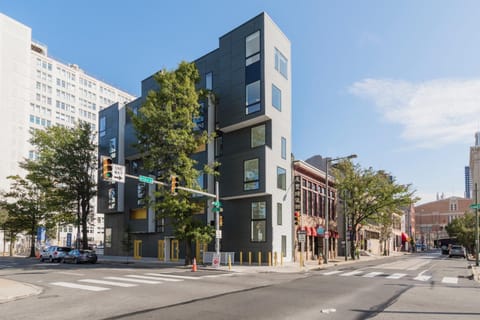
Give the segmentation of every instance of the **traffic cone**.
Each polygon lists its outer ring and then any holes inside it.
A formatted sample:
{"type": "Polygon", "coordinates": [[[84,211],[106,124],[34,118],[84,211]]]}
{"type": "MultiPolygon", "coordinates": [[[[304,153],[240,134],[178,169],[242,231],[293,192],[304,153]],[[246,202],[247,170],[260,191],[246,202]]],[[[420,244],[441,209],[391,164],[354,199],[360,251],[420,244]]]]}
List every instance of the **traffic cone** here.
{"type": "Polygon", "coordinates": [[[196,258],[194,258],[193,261],[192,272],[196,272],[197,270],[196,258]]]}

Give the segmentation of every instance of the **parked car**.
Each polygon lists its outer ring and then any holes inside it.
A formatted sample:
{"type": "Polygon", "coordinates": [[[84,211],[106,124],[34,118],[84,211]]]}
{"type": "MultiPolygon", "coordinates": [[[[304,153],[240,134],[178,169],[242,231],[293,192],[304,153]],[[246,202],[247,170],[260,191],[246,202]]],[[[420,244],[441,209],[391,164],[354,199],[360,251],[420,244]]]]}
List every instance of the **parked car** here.
{"type": "Polygon", "coordinates": [[[54,246],[47,247],[49,248],[43,250],[40,254],[40,261],[42,262],[46,260],[53,262],[57,261],[60,262],[71,249],[70,247],[54,246]]]}
{"type": "Polygon", "coordinates": [[[81,263],[85,262],[89,263],[93,263],[93,264],[97,262],[98,258],[95,252],[96,251],[91,250],[73,249],[63,258],[63,262],[65,263],[69,262],[76,263],[81,263]]]}
{"type": "Polygon", "coordinates": [[[460,257],[466,258],[466,248],[460,245],[451,245],[450,249],[449,250],[449,257],[459,256],[460,257]]]}

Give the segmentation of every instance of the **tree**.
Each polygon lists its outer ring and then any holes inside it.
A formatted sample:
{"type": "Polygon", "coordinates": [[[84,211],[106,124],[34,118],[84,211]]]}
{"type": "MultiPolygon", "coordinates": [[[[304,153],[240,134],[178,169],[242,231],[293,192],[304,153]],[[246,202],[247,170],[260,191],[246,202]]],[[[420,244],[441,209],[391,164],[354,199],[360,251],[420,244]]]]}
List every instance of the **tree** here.
{"type": "Polygon", "coordinates": [[[8,217],[4,225],[8,231],[11,242],[12,243],[18,233],[25,231],[31,236],[30,257],[35,257],[35,241],[37,229],[43,222],[48,221],[52,214],[53,204],[48,196],[52,187],[51,181],[47,178],[29,173],[26,178],[21,178],[19,175],[6,177],[12,181],[10,191],[3,194],[3,198],[1,205],[8,213],[8,217]]]}
{"type": "MultiPolygon", "coordinates": [[[[386,220],[395,212],[401,212],[401,208],[406,205],[416,201],[413,197],[415,192],[410,190],[411,185],[403,185],[395,183],[394,179],[383,171],[376,171],[371,168],[363,169],[358,164],[354,165],[350,160],[345,160],[338,163],[333,170],[336,181],[337,192],[341,194],[345,192],[349,195],[346,200],[347,208],[346,214],[348,222],[351,227],[351,239],[356,239],[357,232],[361,229],[363,225],[372,222],[386,220]]],[[[358,245],[355,241],[351,241],[351,253],[352,259],[355,259],[356,246],[358,245]]]]}
{"type": "Polygon", "coordinates": [[[475,240],[475,226],[476,220],[474,214],[470,212],[467,212],[462,216],[452,220],[445,228],[447,232],[451,238],[456,238],[457,242],[467,248],[468,252],[475,252],[474,248],[475,240]]]}
{"type": "MultiPolygon", "coordinates": [[[[209,138],[206,131],[194,127],[194,120],[203,116],[199,101],[205,98],[205,92],[196,89],[195,85],[199,79],[198,71],[193,63],[181,62],[176,70],[172,71],[163,70],[154,75],[159,87],[159,90],[149,92],[145,102],[139,110],[137,114],[129,113],[135,128],[137,137],[139,142],[135,146],[142,156],[144,168],[148,171],[156,174],[158,180],[169,183],[171,175],[178,177],[181,185],[195,190],[200,188],[197,181],[200,175],[213,172],[209,166],[198,168],[198,163],[192,157],[202,145],[206,144],[209,138]]],[[[191,193],[181,190],[173,195],[168,188],[158,188],[155,193],[154,199],[149,199],[148,204],[155,206],[158,218],[167,218],[173,226],[176,238],[185,241],[186,249],[185,264],[190,264],[192,260],[192,241],[211,241],[213,229],[200,221],[196,213],[203,212],[206,202],[197,200],[191,193]]]]}
{"type": "Polygon", "coordinates": [[[80,224],[82,233],[82,248],[88,249],[87,223],[91,211],[90,204],[96,192],[97,162],[95,136],[88,122],[80,122],[73,128],[68,128],[61,126],[54,126],[46,129],[32,132],[31,144],[35,147],[39,155],[38,160],[26,160],[21,166],[29,172],[49,177],[55,187],[50,197],[55,198],[61,209],[56,217],[68,222],[72,213],[76,214],[77,227],[80,233],[80,224]]]}

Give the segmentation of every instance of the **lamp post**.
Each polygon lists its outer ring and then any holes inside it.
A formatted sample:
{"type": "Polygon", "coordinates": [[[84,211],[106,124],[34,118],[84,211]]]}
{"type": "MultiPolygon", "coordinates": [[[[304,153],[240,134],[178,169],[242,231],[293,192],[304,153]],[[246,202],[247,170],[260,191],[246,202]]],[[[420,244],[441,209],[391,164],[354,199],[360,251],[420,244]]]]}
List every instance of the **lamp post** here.
{"type": "Polygon", "coordinates": [[[328,183],[329,165],[331,162],[340,160],[357,158],[357,154],[353,154],[348,156],[335,158],[325,158],[325,186],[326,184],[325,193],[325,225],[324,248],[324,263],[326,264],[328,263],[329,247],[329,236],[330,238],[329,229],[329,185],[328,183]]]}

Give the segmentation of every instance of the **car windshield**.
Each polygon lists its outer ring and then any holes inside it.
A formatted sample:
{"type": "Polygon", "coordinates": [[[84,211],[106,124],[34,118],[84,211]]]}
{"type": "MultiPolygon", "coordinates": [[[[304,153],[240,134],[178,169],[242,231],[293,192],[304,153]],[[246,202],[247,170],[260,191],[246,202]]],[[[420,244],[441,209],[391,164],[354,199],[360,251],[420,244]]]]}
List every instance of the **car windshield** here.
{"type": "Polygon", "coordinates": [[[451,248],[455,250],[459,250],[463,248],[460,246],[452,246],[451,248]]]}

